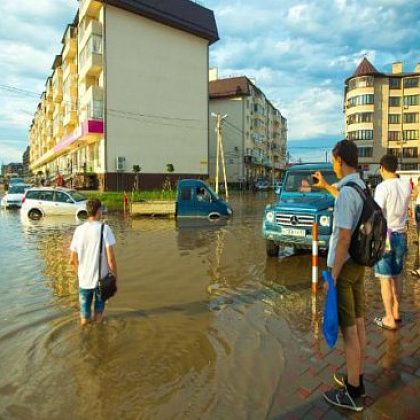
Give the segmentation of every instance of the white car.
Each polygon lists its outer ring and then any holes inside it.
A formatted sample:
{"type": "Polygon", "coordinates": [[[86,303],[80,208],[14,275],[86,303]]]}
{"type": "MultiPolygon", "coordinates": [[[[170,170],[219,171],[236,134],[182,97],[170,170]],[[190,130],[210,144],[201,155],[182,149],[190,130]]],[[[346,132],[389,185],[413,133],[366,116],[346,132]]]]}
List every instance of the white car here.
{"type": "Polygon", "coordinates": [[[58,187],[37,187],[27,190],[22,205],[21,214],[33,220],[38,220],[45,216],[67,216],[71,215],[81,219],[87,218],[86,202],[87,197],[75,190],[58,187]]]}
{"type": "Polygon", "coordinates": [[[1,202],[1,206],[5,208],[20,208],[22,204],[23,199],[25,195],[25,191],[30,188],[30,185],[24,184],[13,184],[15,185],[10,185],[8,190],[4,197],[2,198],[1,202]]]}

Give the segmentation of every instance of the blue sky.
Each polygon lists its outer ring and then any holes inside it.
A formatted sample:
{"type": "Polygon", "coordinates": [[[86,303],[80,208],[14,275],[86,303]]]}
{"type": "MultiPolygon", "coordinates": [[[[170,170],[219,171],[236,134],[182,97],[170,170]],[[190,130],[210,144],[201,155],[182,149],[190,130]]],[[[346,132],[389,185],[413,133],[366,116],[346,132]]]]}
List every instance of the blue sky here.
{"type": "MultiPolygon", "coordinates": [[[[342,96],[344,79],[350,75],[365,54],[378,70],[388,72],[393,61],[403,61],[405,70],[412,70],[416,62],[420,62],[420,33],[418,26],[420,11],[417,0],[293,0],[200,0],[201,4],[215,11],[221,40],[210,48],[210,65],[219,69],[219,76],[244,75],[255,78],[258,85],[288,119],[289,131],[289,149],[293,157],[308,160],[325,160],[325,153],[335,141],[343,136],[342,96]]],[[[0,13],[3,17],[0,32],[0,162],[19,161],[27,143],[27,132],[38,101],[37,95],[10,92],[5,85],[41,94],[46,79],[50,73],[54,55],[60,53],[60,41],[66,25],[73,20],[78,4],[76,0],[0,0],[0,13]]]]}

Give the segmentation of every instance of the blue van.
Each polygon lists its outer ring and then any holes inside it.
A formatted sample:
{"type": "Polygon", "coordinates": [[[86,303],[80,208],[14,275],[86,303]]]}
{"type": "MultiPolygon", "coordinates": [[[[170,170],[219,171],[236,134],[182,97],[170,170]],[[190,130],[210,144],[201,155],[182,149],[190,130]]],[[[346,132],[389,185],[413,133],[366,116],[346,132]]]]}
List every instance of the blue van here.
{"type": "Polygon", "coordinates": [[[327,191],[314,187],[315,181],[311,175],[319,170],[329,184],[336,183],[337,179],[331,164],[323,163],[315,163],[313,164],[296,164],[289,168],[284,177],[283,183],[278,196],[278,201],[266,207],[262,224],[262,234],[266,241],[267,256],[277,256],[281,245],[291,246],[297,249],[310,249],[312,245],[312,227],[314,223],[318,223],[319,249],[327,249],[332,231],[332,220],[334,205],[334,197],[327,191]]]}

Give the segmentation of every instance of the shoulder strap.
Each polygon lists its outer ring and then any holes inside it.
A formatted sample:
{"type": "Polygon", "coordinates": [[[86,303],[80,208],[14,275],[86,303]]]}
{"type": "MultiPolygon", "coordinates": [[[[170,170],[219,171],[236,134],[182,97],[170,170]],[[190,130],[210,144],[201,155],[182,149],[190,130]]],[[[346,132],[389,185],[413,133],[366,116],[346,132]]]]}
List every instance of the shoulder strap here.
{"type": "Polygon", "coordinates": [[[101,223],[100,244],[99,253],[99,259],[98,276],[98,282],[101,278],[101,260],[102,256],[103,240],[103,235],[104,225],[105,224],[101,223]]]}
{"type": "Polygon", "coordinates": [[[349,182],[345,184],[342,186],[347,186],[351,187],[356,190],[364,202],[370,194],[368,189],[367,188],[365,189],[361,188],[357,183],[353,182],[349,182]]]}

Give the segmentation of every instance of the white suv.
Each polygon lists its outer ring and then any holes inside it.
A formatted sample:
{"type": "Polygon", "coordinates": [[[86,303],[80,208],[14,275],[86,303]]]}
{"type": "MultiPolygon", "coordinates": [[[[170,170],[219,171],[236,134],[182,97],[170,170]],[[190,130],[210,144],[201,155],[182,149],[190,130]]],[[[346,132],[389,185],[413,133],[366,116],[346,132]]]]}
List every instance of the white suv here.
{"type": "Polygon", "coordinates": [[[38,220],[45,216],[61,216],[59,215],[67,216],[72,215],[83,220],[87,217],[86,204],[87,198],[82,194],[75,190],[57,187],[40,187],[38,188],[31,188],[26,191],[22,204],[21,213],[33,220],[38,220]]]}

